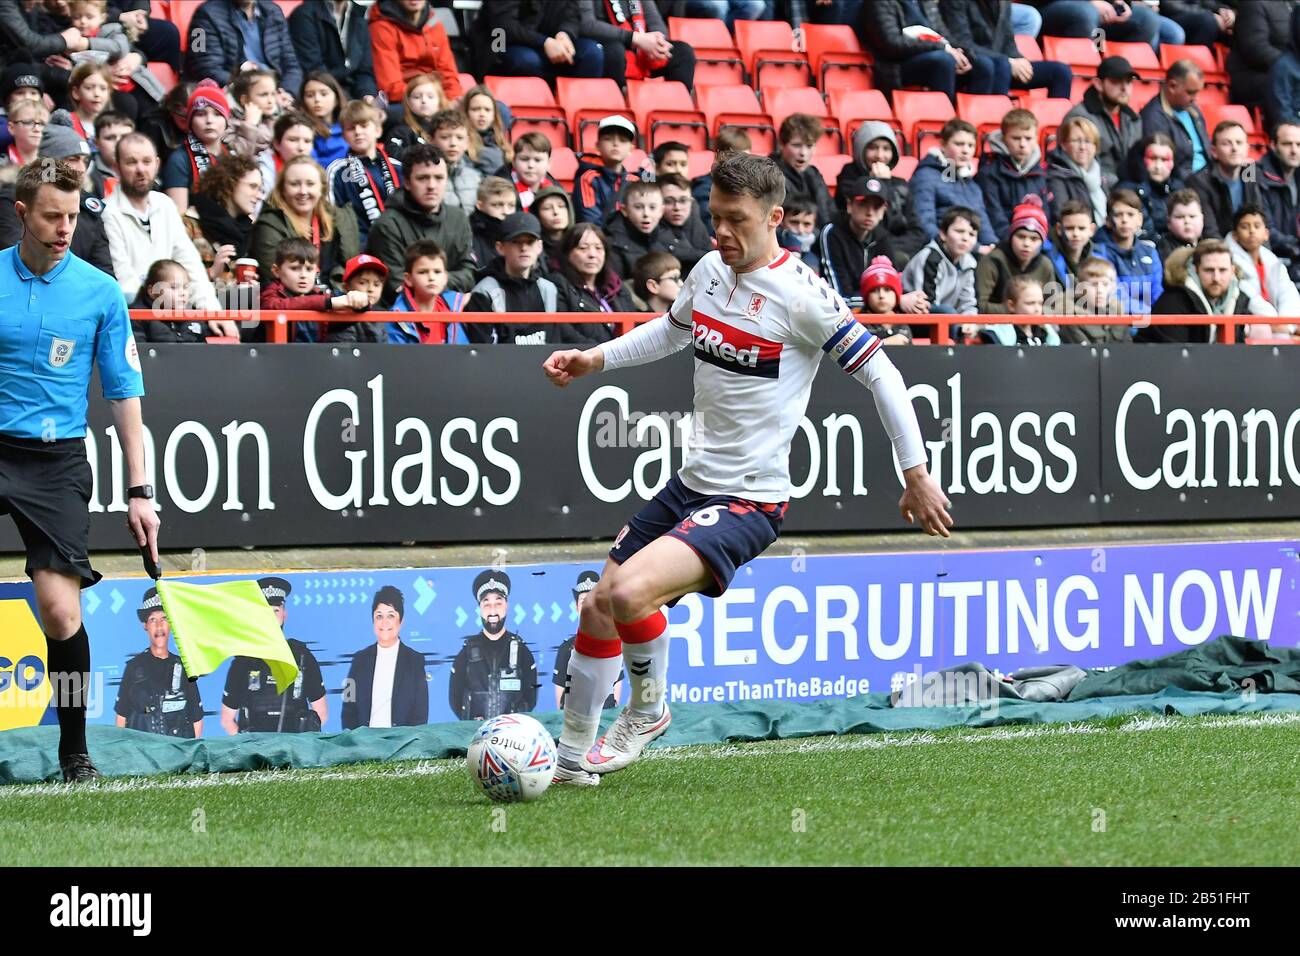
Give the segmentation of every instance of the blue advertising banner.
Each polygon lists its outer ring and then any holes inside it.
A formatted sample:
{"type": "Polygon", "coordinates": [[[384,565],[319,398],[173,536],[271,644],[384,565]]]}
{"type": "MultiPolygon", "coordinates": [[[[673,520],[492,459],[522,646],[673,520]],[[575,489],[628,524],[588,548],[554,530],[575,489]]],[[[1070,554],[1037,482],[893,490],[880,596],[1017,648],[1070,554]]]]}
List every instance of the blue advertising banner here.
{"type": "MultiPolygon", "coordinates": [[[[696,702],[772,699],[804,700],[900,689],[904,683],[946,667],[975,660],[1000,673],[1048,663],[1100,668],[1176,652],[1226,633],[1285,645],[1300,645],[1300,542],[1284,541],[1120,547],[760,558],[740,571],[728,592],[716,600],[689,595],[670,611],[670,700],[696,702]]],[[[293,588],[286,601],[286,634],[305,643],[319,662],[328,710],[324,731],[343,729],[344,696],[351,686],[358,702],[371,699],[377,632],[391,640],[391,619],[371,612],[381,588],[397,588],[403,608],[397,638],[423,660],[428,722],[457,720],[450,697],[453,666],[494,685],[479,691],[537,692],[533,710],[555,710],[563,677],[555,678],[557,656],[578,625],[573,589],[580,573],[599,566],[579,564],[514,565],[493,574],[508,577],[507,634],[519,634],[523,644],[512,660],[473,661],[465,639],[482,631],[472,585],[485,568],[285,573],[293,588]]],[[[111,578],[84,594],[84,608],[96,672],[92,721],[111,724],[127,662],[148,649],[148,638],[136,612],[149,581],[111,578]]],[[[224,734],[220,712],[230,664],[198,681],[206,736],[224,734]]],[[[31,598],[30,584],[0,585],[0,599],[31,598]]],[[[369,706],[352,707],[357,723],[369,722],[369,706]]],[[[0,678],[7,659],[6,635],[0,635],[0,678]]],[[[197,583],[231,580],[236,576],[194,576],[197,583]]],[[[401,677],[394,682],[394,714],[401,677]]]]}

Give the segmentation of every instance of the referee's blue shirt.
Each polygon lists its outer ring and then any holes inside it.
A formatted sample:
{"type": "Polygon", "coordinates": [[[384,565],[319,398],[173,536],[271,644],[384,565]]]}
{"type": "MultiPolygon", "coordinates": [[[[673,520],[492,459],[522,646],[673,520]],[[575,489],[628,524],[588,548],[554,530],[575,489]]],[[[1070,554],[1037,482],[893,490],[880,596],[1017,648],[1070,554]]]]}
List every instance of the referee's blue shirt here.
{"type": "Polygon", "coordinates": [[[35,276],[22,261],[16,245],[0,252],[0,434],[42,440],[84,437],[92,364],[98,364],[104,398],[112,400],[144,396],[140,363],[123,294],[114,279],[70,252],[43,276],[35,276]]]}

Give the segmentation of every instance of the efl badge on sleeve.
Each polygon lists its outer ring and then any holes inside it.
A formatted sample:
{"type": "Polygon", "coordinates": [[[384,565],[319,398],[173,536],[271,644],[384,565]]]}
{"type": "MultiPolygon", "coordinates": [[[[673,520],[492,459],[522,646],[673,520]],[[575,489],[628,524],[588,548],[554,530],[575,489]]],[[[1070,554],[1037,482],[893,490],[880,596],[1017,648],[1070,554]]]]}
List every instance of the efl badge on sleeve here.
{"type": "Polygon", "coordinates": [[[52,342],[49,354],[49,363],[52,367],[59,368],[65,366],[72,356],[76,341],[55,337],[52,342]]]}
{"type": "Polygon", "coordinates": [[[751,298],[745,314],[751,317],[756,317],[761,311],[766,300],[765,296],[758,294],[751,295],[751,298]]]}

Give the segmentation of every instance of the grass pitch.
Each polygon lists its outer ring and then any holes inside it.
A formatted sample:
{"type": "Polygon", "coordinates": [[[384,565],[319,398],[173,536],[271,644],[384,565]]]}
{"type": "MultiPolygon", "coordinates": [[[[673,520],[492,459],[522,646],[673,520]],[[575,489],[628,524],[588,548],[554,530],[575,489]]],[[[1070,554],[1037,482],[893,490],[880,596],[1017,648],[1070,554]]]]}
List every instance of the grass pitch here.
{"type": "Polygon", "coordinates": [[[796,740],[651,751],[641,762],[591,788],[552,787],[537,803],[506,806],[491,804],[472,790],[462,760],[396,764],[364,764],[328,770],[150,778],[71,788],[51,784],[0,788],[1,865],[100,865],[521,865],[714,864],[1017,865],[1291,865],[1296,861],[1290,840],[1258,837],[1291,833],[1300,803],[1300,714],[1199,718],[1128,717],[1081,724],[796,740]]]}

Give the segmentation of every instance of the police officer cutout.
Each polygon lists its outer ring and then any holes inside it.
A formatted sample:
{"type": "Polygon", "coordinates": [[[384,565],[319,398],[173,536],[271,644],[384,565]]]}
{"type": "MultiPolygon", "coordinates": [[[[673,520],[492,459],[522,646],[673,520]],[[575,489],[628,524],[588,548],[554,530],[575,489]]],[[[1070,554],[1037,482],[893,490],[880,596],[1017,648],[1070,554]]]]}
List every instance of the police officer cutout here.
{"type": "Polygon", "coordinates": [[[189,680],[179,656],[169,651],[170,626],[155,587],[145,593],[137,613],[149,640],[149,648],[132,658],[125,668],[115,709],[117,726],[145,732],[189,739],[202,737],[203,711],[196,683],[189,680]]]}
{"type": "Polygon", "coordinates": [[[538,685],[536,665],[533,656],[521,637],[504,629],[509,610],[510,578],[503,572],[490,569],[479,574],[472,585],[483,626],[481,631],[464,639],[464,644],[453,662],[449,688],[450,707],[463,720],[483,720],[503,714],[531,711],[535,705],[538,685]]]}
{"type": "MultiPolygon", "coordinates": [[[[552,680],[555,687],[556,704],[559,709],[564,708],[564,696],[570,685],[568,666],[576,640],[576,634],[564,640],[556,652],[552,680]]],[[[596,571],[586,570],[580,572],[573,590],[573,596],[577,613],[581,615],[584,604],[599,582],[600,576],[596,571]]],[[[624,676],[621,671],[604,703],[603,709],[616,707],[624,676]]]]}
{"type": "MultiPolygon", "coordinates": [[[[266,661],[248,657],[237,657],[232,660],[224,689],[221,724],[229,735],[244,732],[284,732],[297,733],[320,731],[328,716],[328,704],[319,663],[304,642],[285,636],[298,667],[298,674],[293,684],[281,693],[266,661]]],[[[291,582],[281,577],[260,578],[258,584],[283,631],[287,615],[284,602],[291,591],[291,582]]]]}
{"type": "Polygon", "coordinates": [[[157,562],[158,520],[145,474],[140,399],[145,390],[125,300],[115,280],[69,252],[80,208],[81,177],[65,161],[41,160],[23,167],[16,180],[15,211],[24,227],[20,244],[0,252],[0,512],[11,513],[26,548],[26,570],[33,581],[38,609],[48,648],[48,668],[60,730],[59,763],[65,782],[87,780],[99,776],[86,750],[85,715],[90,672],[90,642],[81,618],[80,589],[97,583],[102,576],[91,568],[88,553],[89,511],[92,477],[84,446],[88,392],[93,367],[99,370],[104,398],[108,400],[128,469],[129,499],[127,526],[133,538],[157,562]]]}

